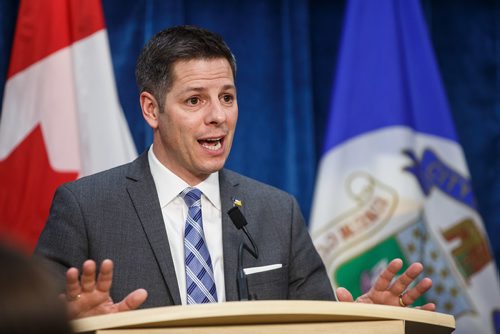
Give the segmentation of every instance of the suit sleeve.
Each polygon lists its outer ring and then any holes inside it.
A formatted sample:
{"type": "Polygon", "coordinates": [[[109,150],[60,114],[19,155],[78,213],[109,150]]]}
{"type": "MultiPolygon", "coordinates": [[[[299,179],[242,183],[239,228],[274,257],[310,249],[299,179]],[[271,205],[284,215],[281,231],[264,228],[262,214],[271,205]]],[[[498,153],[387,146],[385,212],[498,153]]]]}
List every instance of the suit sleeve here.
{"type": "Polygon", "coordinates": [[[35,256],[39,256],[43,258],[51,272],[52,271],[63,288],[65,285],[65,272],[71,267],[81,267],[82,263],[88,258],[88,254],[87,239],[83,215],[76,197],[66,185],[62,185],[57,190],[53,199],[48,220],[42,232],[35,250],[35,256]]]}
{"type": "Polygon", "coordinates": [[[305,224],[297,202],[293,198],[292,205],[292,226],[290,247],[289,284],[289,299],[327,300],[336,300],[323,263],[313,244],[305,224]]]}

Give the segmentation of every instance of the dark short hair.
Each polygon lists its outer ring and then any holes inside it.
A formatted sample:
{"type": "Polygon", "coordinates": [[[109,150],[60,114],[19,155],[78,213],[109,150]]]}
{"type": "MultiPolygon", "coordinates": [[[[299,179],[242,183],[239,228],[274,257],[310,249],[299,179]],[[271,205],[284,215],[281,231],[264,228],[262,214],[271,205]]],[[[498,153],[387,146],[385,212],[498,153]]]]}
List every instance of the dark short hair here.
{"type": "Polygon", "coordinates": [[[5,244],[5,240],[0,240],[0,296],[0,333],[51,334],[69,334],[73,333],[64,303],[58,298],[59,288],[50,274],[48,268],[44,267],[39,258],[32,258],[5,244]]]}
{"type": "Polygon", "coordinates": [[[201,59],[205,60],[222,58],[228,61],[232,70],[233,78],[236,76],[236,62],[233,54],[220,35],[211,32],[202,28],[191,26],[177,26],[160,31],[154,35],[147,43],[142,50],[137,60],[135,74],[138,87],[140,93],[145,92],[151,93],[156,99],[162,113],[165,96],[171,88],[173,84],[173,65],[178,61],[187,61],[197,59],[201,59]]]}

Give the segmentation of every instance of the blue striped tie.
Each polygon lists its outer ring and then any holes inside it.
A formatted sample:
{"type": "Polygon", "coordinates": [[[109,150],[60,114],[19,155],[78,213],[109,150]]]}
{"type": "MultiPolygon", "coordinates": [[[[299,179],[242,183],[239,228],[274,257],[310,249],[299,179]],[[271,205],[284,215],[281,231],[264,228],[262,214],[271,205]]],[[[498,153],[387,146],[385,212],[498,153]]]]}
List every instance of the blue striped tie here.
{"type": "Polygon", "coordinates": [[[188,208],[188,213],[185,226],[184,243],[186,279],[187,300],[187,304],[193,304],[217,302],[217,296],[212,264],[209,252],[204,239],[201,206],[201,191],[196,188],[192,188],[188,187],[181,193],[188,208]]]}

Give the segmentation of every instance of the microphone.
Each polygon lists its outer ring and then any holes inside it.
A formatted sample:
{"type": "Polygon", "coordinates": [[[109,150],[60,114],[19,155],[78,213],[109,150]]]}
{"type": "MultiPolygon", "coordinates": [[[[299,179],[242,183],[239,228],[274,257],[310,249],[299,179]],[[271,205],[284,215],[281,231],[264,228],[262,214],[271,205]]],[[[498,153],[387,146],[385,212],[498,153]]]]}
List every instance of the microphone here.
{"type": "Polygon", "coordinates": [[[253,239],[245,226],[248,224],[245,218],[237,206],[235,206],[227,212],[231,220],[237,229],[242,229],[252,246],[252,250],[243,240],[240,244],[238,252],[238,262],[237,281],[239,300],[242,301],[249,301],[249,296],[247,278],[245,273],[243,269],[242,256],[243,258],[243,250],[248,251],[256,260],[258,257],[258,249],[253,239]]]}
{"type": "Polygon", "coordinates": [[[237,206],[234,206],[227,212],[236,228],[238,229],[242,229],[245,234],[250,242],[252,246],[253,250],[247,249],[253,256],[256,260],[258,257],[258,249],[255,242],[250,234],[247,229],[246,226],[248,223],[243,215],[237,206]]]}

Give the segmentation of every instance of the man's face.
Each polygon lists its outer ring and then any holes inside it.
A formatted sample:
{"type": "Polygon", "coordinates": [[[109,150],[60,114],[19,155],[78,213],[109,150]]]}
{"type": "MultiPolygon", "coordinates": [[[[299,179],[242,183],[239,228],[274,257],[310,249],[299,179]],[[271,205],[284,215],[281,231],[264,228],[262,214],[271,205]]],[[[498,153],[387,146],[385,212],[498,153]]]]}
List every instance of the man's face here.
{"type": "Polygon", "coordinates": [[[173,65],[173,85],[166,95],[163,113],[158,113],[157,125],[153,144],[155,154],[162,163],[173,172],[191,185],[195,185],[207,178],[210,174],[222,168],[230,152],[238,114],[235,85],[231,68],[227,60],[222,59],[179,61],[173,65]]]}

